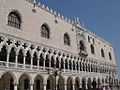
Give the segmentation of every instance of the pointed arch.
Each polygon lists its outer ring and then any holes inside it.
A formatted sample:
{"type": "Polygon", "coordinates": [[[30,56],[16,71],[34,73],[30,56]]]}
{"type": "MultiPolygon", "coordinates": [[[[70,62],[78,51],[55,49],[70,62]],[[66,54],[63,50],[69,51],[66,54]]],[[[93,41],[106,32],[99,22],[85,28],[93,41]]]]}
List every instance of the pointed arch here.
{"type": "Polygon", "coordinates": [[[5,45],[3,45],[2,49],[1,47],[0,56],[0,61],[7,61],[7,49],[5,45]]]}
{"type": "Polygon", "coordinates": [[[16,55],[15,48],[13,46],[10,51],[9,58],[9,62],[14,62],[15,64],[16,55]]]}
{"type": "Polygon", "coordinates": [[[91,51],[92,52],[90,53],[95,54],[95,49],[93,44],[90,45],[91,51]]]}
{"type": "Polygon", "coordinates": [[[101,56],[104,57],[105,57],[104,51],[105,50],[101,49],[101,56]]]}
{"type": "Polygon", "coordinates": [[[72,77],[68,77],[67,82],[67,90],[73,90],[72,83],[73,85],[73,78],[72,77]]]}
{"type": "Polygon", "coordinates": [[[48,24],[45,23],[41,25],[41,36],[49,39],[50,35],[50,30],[48,24]]]}
{"type": "Polygon", "coordinates": [[[23,51],[24,50],[20,49],[18,55],[18,63],[23,64],[24,54],[23,55],[23,51]]]}
{"type": "Polygon", "coordinates": [[[83,50],[81,51],[85,51],[85,46],[83,41],[81,40],[79,43],[80,47],[80,51],[83,50]]]}
{"type": "Polygon", "coordinates": [[[37,61],[38,57],[37,59],[37,54],[38,53],[34,52],[33,59],[33,65],[36,65],[37,67],[37,61]]]}
{"type": "Polygon", "coordinates": [[[31,62],[31,55],[30,51],[27,51],[25,61],[26,59],[26,64],[29,64],[30,66],[31,62]]]}
{"type": "Polygon", "coordinates": [[[68,33],[65,33],[64,36],[64,44],[70,46],[70,37],[68,33]]]}
{"type": "Polygon", "coordinates": [[[21,21],[22,23],[21,17],[19,11],[15,10],[14,10],[10,12],[8,16],[8,25],[19,29],[21,28],[21,21]]]}
{"type": "Polygon", "coordinates": [[[109,53],[109,59],[112,60],[112,56],[110,52],[109,53]]]}
{"type": "Polygon", "coordinates": [[[14,90],[14,85],[16,82],[16,78],[14,74],[12,72],[8,71],[6,72],[4,72],[1,77],[0,80],[0,84],[4,87],[0,87],[0,90],[5,90],[6,88],[6,87],[10,89],[10,90],[14,90]]]}

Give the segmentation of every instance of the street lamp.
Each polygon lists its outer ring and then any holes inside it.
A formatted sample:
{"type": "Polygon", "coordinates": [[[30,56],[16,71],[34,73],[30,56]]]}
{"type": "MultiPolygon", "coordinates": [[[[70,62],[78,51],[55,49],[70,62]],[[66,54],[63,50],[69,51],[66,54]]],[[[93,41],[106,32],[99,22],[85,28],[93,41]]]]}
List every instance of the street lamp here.
{"type": "MultiPolygon", "coordinates": [[[[52,73],[52,74],[55,78],[55,90],[57,90],[56,77],[60,75],[61,75],[62,71],[62,68],[54,68],[53,72],[52,73]]],[[[46,69],[48,70],[48,74],[50,74],[50,69],[46,69]]]]}
{"type": "Polygon", "coordinates": [[[60,75],[62,72],[62,68],[58,69],[57,68],[54,72],[53,70],[53,74],[55,77],[55,90],[57,90],[56,77],[60,75]]]}

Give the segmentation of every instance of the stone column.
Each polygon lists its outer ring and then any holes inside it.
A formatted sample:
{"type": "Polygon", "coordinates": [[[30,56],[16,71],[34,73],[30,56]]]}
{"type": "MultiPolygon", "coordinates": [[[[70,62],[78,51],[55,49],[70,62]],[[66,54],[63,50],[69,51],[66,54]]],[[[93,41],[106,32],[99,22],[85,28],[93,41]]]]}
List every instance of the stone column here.
{"type": "Polygon", "coordinates": [[[17,90],[17,84],[14,84],[14,90],[17,90]]]}
{"type": "Polygon", "coordinates": [[[73,74],[73,60],[70,61],[72,61],[71,64],[71,68],[73,74]]]}
{"type": "Polygon", "coordinates": [[[30,90],[33,90],[33,84],[30,85],[30,90]]]}
{"type": "Polygon", "coordinates": [[[39,63],[40,57],[38,57],[37,60],[37,68],[39,71],[39,63]]]}
{"type": "Polygon", "coordinates": [[[9,67],[9,59],[10,51],[8,51],[7,54],[7,62],[6,66],[9,67]]]}
{"type": "Polygon", "coordinates": [[[69,59],[67,59],[67,63],[68,67],[67,65],[68,69],[67,71],[69,72],[70,71],[69,66],[69,59]]]}
{"type": "Polygon", "coordinates": [[[65,58],[63,58],[63,65],[64,63],[63,67],[65,73],[65,58]]]}
{"type": "Polygon", "coordinates": [[[25,66],[26,62],[25,59],[26,55],[24,55],[23,58],[23,67],[25,70],[25,66]]]}
{"type": "Polygon", "coordinates": [[[45,62],[46,58],[44,58],[43,65],[43,70],[45,70],[45,62]]]}
{"type": "Polygon", "coordinates": [[[79,88],[82,88],[82,83],[80,83],[79,86],[79,88]]]}
{"type": "Polygon", "coordinates": [[[67,90],[67,84],[64,84],[64,89],[67,90]]]}
{"type": "Polygon", "coordinates": [[[43,88],[45,89],[42,90],[46,90],[46,84],[43,84],[43,88]]]}
{"type": "Polygon", "coordinates": [[[79,62],[77,62],[78,64],[78,72],[80,75],[80,66],[79,62]]]}
{"type": "Polygon", "coordinates": [[[31,64],[30,69],[33,69],[33,55],[31,55],[31,64]]]}
{"type": "Polygon", "coordinates": [[[51,68],[51,58],[49,58],[49,68],[51,68]]]}
{"type": "Polygon", "coordinates": [[[72,87],[73,89],[71,90],[75,90],[75,84],[73,84],[72,87]]]}
{"type": "Polygon", "coordinates": [[[15,62],[15,66],[17,69],[18,59],[18,53],[16,53],[15,62]]]}

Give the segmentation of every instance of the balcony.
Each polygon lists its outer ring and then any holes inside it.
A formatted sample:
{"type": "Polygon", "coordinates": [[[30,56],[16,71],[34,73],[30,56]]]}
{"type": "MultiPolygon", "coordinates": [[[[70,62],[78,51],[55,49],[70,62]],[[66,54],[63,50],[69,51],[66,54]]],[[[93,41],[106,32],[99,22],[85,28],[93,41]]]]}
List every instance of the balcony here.
{"type": "Polygon", "coordinates": [[[80,54],[79,52],[78,54],[83,57],[87,57],[88,55],[86,51],[80,50],[80,54]]]}

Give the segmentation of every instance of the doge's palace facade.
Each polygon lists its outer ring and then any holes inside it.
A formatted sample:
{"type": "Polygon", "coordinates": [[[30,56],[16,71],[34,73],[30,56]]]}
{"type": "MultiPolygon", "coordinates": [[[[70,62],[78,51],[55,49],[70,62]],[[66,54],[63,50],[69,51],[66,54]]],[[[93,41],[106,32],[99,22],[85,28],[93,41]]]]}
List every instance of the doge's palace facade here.
{"type": "Polygon", "coordinates": [[[92,88],[95,86],[92,84],[96,82],[95,87],[99,87],[103,83],[107,83],[111,81],[112,84],[118,84],[117,78],[116,67],[116,63],[115,59],[114,52],[112,45],[101,38],[85,29],[80,23],[78,18],[75,19],[75,21],[72,21],[62,15],[47,7],[38,3],[34,0],[1,0],[0,3],[0,90],[55,90],[55,86],[59,90],[76,90],[81,87],[83,90],[92,88]],[[62,73],[59,76],[55,77],[54,72],[60,69],[62,73]]]}

